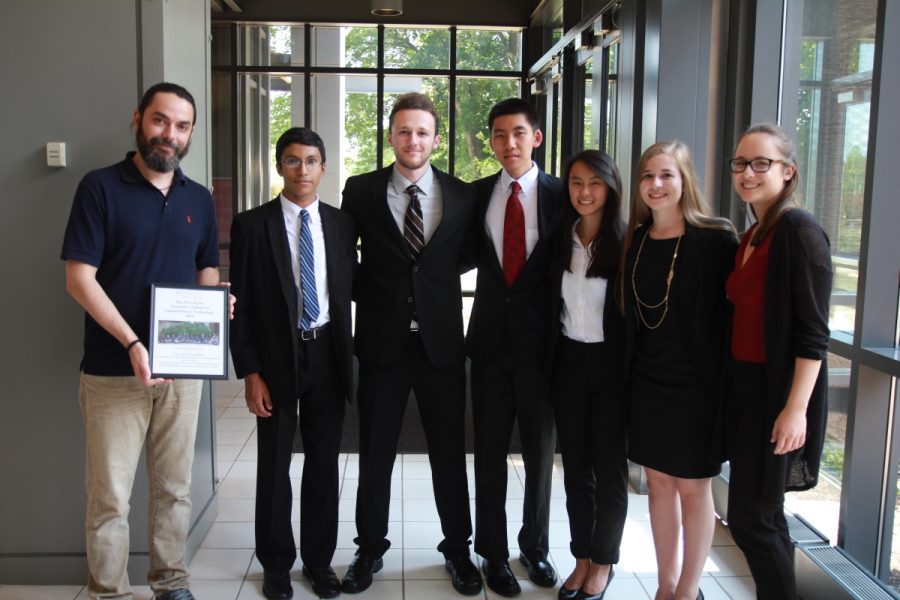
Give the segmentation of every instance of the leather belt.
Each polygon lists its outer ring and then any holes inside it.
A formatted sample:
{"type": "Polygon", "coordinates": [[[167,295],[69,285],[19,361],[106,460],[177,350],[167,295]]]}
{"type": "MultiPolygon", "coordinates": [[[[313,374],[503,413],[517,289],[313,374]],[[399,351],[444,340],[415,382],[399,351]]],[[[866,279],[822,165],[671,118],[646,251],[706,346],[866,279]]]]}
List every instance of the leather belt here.
{"type": "Polygon", "coordinates": [[[321,338],[328,331],[329,327],[329,322],[319,327],[314,328],[307,330],[299,330],[300,339],[303,341],[312,341],[321,338]]]}

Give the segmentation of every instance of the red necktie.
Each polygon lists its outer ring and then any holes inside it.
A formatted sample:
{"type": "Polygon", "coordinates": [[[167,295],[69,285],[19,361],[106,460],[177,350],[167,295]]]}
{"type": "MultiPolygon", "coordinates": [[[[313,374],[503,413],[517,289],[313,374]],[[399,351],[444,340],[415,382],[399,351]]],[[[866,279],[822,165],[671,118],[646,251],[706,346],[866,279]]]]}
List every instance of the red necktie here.
{"type": "Polygon", "coordinates": [[[503,245],[503,272],[505,281],[508,287],[512,286],[523,267],[526,259],[525,240],[525,223],[523,209],[518,196],[521,188],[518,182],[514,181],[511,185],[511,193],[507,201],[504,222],[503,245]]]}

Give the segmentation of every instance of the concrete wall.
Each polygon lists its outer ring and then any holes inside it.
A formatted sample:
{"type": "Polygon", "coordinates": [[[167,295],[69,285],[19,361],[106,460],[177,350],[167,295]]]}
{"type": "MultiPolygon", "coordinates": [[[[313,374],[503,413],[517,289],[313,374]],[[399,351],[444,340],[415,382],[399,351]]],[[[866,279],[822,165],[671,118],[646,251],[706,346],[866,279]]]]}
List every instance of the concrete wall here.
{"type": "MultiPolygon", "coordinates": [[[[3,292],[0,296],[2,388],[0,395],[0,479],[5,490],[0,495],[0,580],[4,583],[56,583],[85,581],[84,538],[83,430],[76,396],[83,335],[83,312],[64,290],[64,264],[59,258],[61,242],[76,185],[86,171],[118,161],[135,145],[129,123],[144,86],[169,75],[191,88],[201,103],[199,125],[186,169],[189,175],[207,184],[208,69],[200,69],[197,56],[208,62],[208,9],[205,0],[95,0],[77,3],[60,0],[34,0],[4,4],[0,24],[0,69],[5,77],[0,103],[5,141],[0,148],[0,207],[0,271],[3,277],[3,292]],[[145,57],[140,43],[163,26],[145,15],[162,14],[167,37],[165,52],[145,57]],[[67,168],[46,167],[45,144],[51,141],[66,142],[67,168]],[[171,27],[171,21],[180,21],[182,28],[171,27]]],[[[202,417],[198,466],[195,472],[195,519],[203,509],[212,509],[214,477],[211,419],[202,417]]],[[[144,528],[140,516],[133,520],[134,551],[139,555],[144,528]]],[[[132,514],[143,513],[139,473],[132,514]]]]}

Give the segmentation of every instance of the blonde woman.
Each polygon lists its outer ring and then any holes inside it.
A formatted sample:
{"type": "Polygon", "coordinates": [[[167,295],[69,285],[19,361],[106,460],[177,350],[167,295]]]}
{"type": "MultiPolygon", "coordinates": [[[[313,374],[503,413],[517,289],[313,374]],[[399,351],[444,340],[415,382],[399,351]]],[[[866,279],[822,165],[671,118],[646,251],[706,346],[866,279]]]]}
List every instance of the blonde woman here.
{"type": "Polygon", "coordinates": [[[701,194],[688,148],[682,142],[658,142],[644,152],[638,166],[638,183],[625,236],[624,263],[620,273],[621,300],[626,318],[625,352],[629,394],[629,459],[646,467],[651,523],[658,568],[658,587],[654,600],[691,600],[704,597],[698,585],[712,540],[715,522],[710,479],[720,472],[720,462],[713,458],[712,442],[722,394],[722,362],[727,346],[730,312],[725,293],[725,281],[733,264],[737,242],[731,222],[713,215],[701,194]],[[679,545],[683,557],[679,568],[679,545]]]}

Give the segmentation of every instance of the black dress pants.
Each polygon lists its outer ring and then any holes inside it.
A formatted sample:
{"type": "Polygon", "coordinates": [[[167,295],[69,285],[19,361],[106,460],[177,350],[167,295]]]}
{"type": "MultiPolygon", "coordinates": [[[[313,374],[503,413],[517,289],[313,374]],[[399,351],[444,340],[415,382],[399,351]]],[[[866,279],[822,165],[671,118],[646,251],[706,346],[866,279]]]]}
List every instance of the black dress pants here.
{"type": "Polygon", "coordinates": [[[730,426],[730,470],[728,512],[728,525],[736,543],[745,556],[757,589],[757,597],[761,600],[796,600],[797,594],[793,562],[793,548],[784,514],[784,495],[774,501],[762,499],[765,452],[773,452],[774,446],[770,441],[771,428],[766,425],[765,413],[767,390],[765,365],[735,361],[729,405],[730,426]]]}
{"type": "Polygon", "coordinates": [[[301,483],[300,512],[300,550],[302,563],[312,567],[330,565],[336,546],[338,521],[338,460],[345,406],[345,401],[330,335],[327,331],[322,338],[300,342],[297,372],[299,399],[273,398],[273,414],[267,418],[257,417],[257,444],[258,448],[255,523],[257,557],[266,571],[289,571],[296,560],[296,548],[291,526],[292,489],[289,475],[293,438],[299,421],[304,450],[304,460],[301,483]]]}
{"type": "Polygon", "coordinates": [[[556,351],[551,386],[558,435],[562,453],[566,499],[571,538],[570,551],[575,558],[590,559],[597,564],[618,563],[627,510],[626,420],[621,375],[609,368],[603,343],[580,343],[561,336],[556,351]]]}
{"type": "Polygon", "coordinates": [[[548,385],[544,367],[539,364],[516,364],[510,352],[504,352],[491,361],[473,360],[471,366],[475,448],[476,530],[475,551],[488,560],[503,560],[509,557],[506,510],[507,476],[507,460],[513,424],[517,422],[520,435],[525,473],[523,520],[518,536],[519,550],[533,561],[546,559],[549,551],[548,533],[553,461],[556,439],[552,407],[548,395],[548,385]]]}
{"type": "Polygon", "coordinates": [[[387,538],[392,474],[400,432],[410,391],[414,391],[427,443],[435,499],[444,538],[437,548],[447,559],[469,555],[469,542],[472,532],[465,458],[465,370],[463,361],[448,367],[436,368],[429,361],[419,333],[410,331],[405,354],[397,365],[385,366],[360,360],[359,373],[358,403],[360,418],[360,458],[356,513],[359,553],[371,558],[381,557],[391,545],[387,538]]]}

